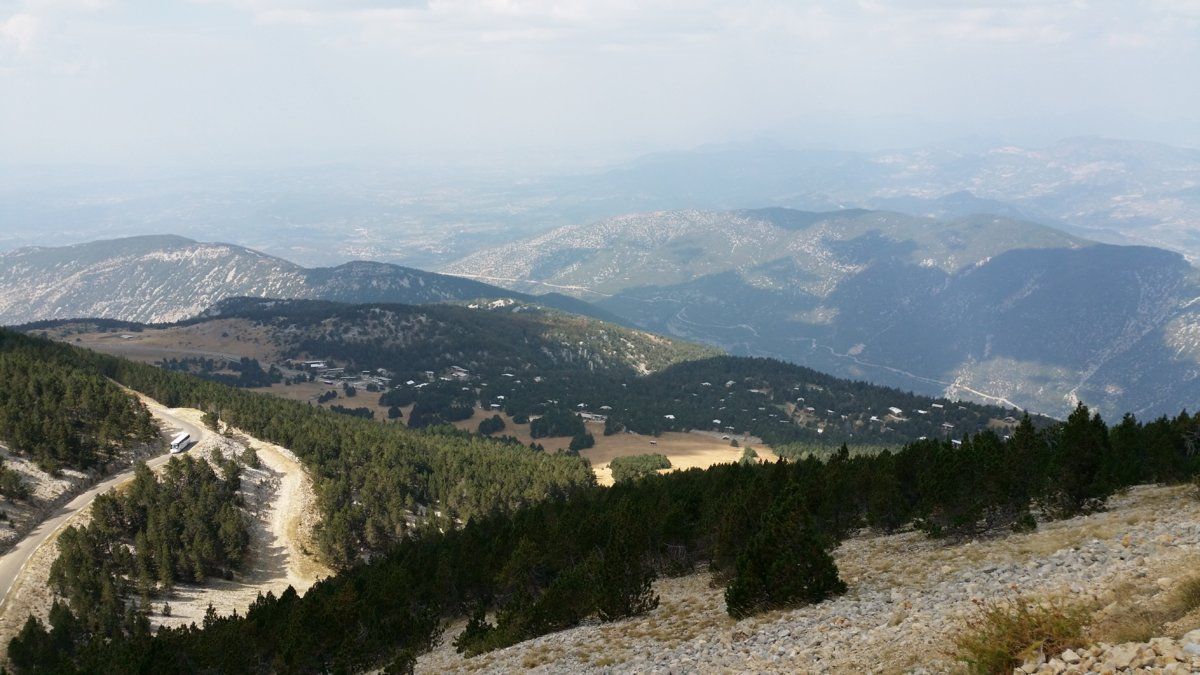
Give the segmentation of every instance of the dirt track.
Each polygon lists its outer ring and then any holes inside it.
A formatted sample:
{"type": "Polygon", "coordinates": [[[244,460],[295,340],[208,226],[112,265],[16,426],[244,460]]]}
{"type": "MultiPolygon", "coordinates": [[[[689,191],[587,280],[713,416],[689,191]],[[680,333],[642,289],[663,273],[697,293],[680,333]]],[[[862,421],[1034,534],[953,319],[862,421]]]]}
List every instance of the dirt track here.
{"type": "MultiPolygon", "coordinates": [[[[209,603],[220,613],[243,612],[260,592],[272,591],[277,595],[290,585],[302,593],[329,571],[314,558],[311,532],[317,518],[312,482],[297,459],[286,449],[247,438],[260,457],[261,468],[244,470],[242,491],[251,519],[251,556],[245,572],[231,581],[212,580],[204,585],[177,585],[175,596],[170,598],[172,617],[162,617],[160,603],[156,600],[151,623],[175,625],[201,621],[209,603]]],[[[90,507],[95,497],[132,479],[132,470],[114,476],[84,493],[38,527],[0,560],[0,582],[9,589],[0,607],[0,654],[6,652],[8,640],[19,631],[30,613],[45,619],[54,598],[48,586],[49,569],[57,555],[57,536],[67,525],[84,525],[90,517],[90,507]]],[[[190,455],[241,454],[243,443],[207,432],[199,422],[201,411],[189,409],[167,409],[153,401],[143,398],[156,418],[163,422],[166,436],[182,428],[201,440],[187,451],[190,455]]],[[[164,455],[148,462],[152,469],[164,465],[171,456],[164,455]]]]}

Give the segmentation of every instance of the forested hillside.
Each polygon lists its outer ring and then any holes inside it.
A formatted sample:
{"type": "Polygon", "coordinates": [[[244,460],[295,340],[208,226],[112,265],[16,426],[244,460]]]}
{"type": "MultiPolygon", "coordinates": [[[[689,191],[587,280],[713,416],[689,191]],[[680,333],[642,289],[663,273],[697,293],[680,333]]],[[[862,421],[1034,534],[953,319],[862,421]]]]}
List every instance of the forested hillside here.
{"type": "Polygon", "coordinates": [[[84,330],[89,344],[121,354],[152,345],[166,353],[174,346],[237,354],[255,337],[260,358],[273,357],[274,363],[244,357],[235,362],[202,355],[185,361],[164,358],[158,363],[169,368],[189,368],[205,377],[250,386],[276,385],[272,390],[288,397],[287,382],[312,381],[306,391],[319,403],[332,403],[350,411],[362,407],[363,392],[344,387],[355,380],[371,380],[366,393],[386,408],[416,405],[407,421],[410,426],[427,426],[470,418],[477,409],[503,411],[519,420],[565,409],[604,421],[607,435],[627,431],[643,434],[696,430],[723,436],[753,436],[791,455],[846,443],[856,446],[894,445],[922,438],[958,438],[990,427],[1012,427],[1021,411],[922,395],[831,376],[774,359],[721,356],[715,350],[599,321],[517,303],[488,306],[343,305],[325,302],[236,299],[219,304],[206,316],[166,327],[89,321],[31,324],[21,330],[52,335],[71,342],[84,330]],[[339,368],[327,377],[294,362],[320,358],[339,368]]]}
{"type": "Polygon", "coordinates": [[[44,470],[52,473],[63,467],[89,469],[103,465],[129,444],[147,442],[157,437],[158,432],[147,410],[136,398],[94,371],[56,353],[30,349],[28,341],[8,333],[0,334],[0,438],[12,451],[29,456],[44,470]]]}
{"type": "Polygon", "coordinates": [[[348,364],[352,370],[385,368],[400,380],[419,377],[425,370],[440,371],[455,365],[492,376],[504,372],[567,370],[633,372],[642,373],[657,370],[675,363],[716,354],[716,350],[590,318],[547,309],[529,303],[510,301],[456,305],[341,304],[315,301],[280,301],[240,298],[221,303],[183,326],[214,318],[247,320],[267,327],[282,357],[329,359],[348,364]]]}
{"type": "Polygon", "coordinates": [[[487,378],[485,387],[476,382],[473,391],[463,392],[459,382],[418,388],[401,384],[381,397],[383,403],[404,405],[412,401],[439,400],[441,391],[478,399],[486,409],[494,404],[518,419],[564,408],[605,417],[605,433],[635,432],[654,436],[667,431],[697,430],[732,436],[749,434],[793,456],[810,449],[841,445],[895,445],[923,438],[960,438],[992,426],[1011,427],[1021,411],[918,395],[896,389],[833,377],[799,366],[772,359],[723,356],[684,362],[645,376],[617,375],[602,373],[549,373],[538,378],[522,377],[487,378]]]}
{"type": "Polygon", "coordinates": [[[1200,416],[1183,415],[1143,424],[1128,416],[1112,428],[1082,405],[1063,424],[1040,431],[1024,419],[1008,442],[987,431],[955,444],[931,440],[874,456],[839,453],[827,461],[731,464],[628,481],[611,488],[586,488],[565,499],[550,499],[510,515],[476,518],[459,528],[405,540],[385,555],[314,586],[305,596],[262,597],[244,616],[209,617],[202,626],[104,639],[66,616],[49,629],[32,619],[9,649],[17,673],[49,668],[67,672],[212,670],[253,673],[410,669],[416,655],[432,646],[443,617],[467,615],[473,617],[455,646],[465,653],[478,653],[578,624],[587,617],[612,620],[644,612],[658,604],[649,582],[656,576],[686,574],[705,562],[726,585],[726,604],[734,615],[821,601],[847,589],[827,551],[847,534],[865,525],[886,532],[910,522],[933,537],[972,537],[989,531],[1036,528],[1037,522],[1102,508],[1109,496],[1122,487],[1141,482],[1178,482],[1191,479],[1200,467],[1195,449],[1200,433],[1200,416]]]}
{"type": "Polygon", "coordinates": [[[81,527],[67,527],[58,540],[59,556],[51,567],[50,580],[56,591],[67,601],[84,629],[99,636],[146,629],[144,613],[150,609],[151,599],[170,593],[177,581],[201,583],[208,577],[226,576],[242,568],[249,539],[247,519],[238,504],[239,466],[231,461],[224,462],[219,477],[205,459],[172,458],[160,479],[144,464],[139,464],[130,487],[117,493],[99,496],[92,508],[91,523],[81,527]]]}
{"type": "Polygon", "coordinates": [[[63,363],[101,377],[109,377],[170,407],[198,407],[255,436],[291,449],[307,465],[316,483],[324,523],[318,539],[325,559],[337,568],[349,566],[365,553],[386,550],[426,519],[417,517],[428,508],[442,527],[498,510],[515,509],[595,482],[587,463],[576,457],[538,453],[524,447],[443,428],[420,432],[330,412],[306,404],[250,392],[137,363],[7,331],[0,331],[0,345],[38,360],[63,363]]]}

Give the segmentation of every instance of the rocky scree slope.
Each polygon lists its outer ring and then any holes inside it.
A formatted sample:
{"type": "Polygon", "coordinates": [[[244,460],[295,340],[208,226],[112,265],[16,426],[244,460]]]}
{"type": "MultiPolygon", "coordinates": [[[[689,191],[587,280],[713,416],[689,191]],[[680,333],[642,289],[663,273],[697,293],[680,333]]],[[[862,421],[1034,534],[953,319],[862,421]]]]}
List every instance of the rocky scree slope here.
{"type": "Polygon", "coordinates": [[[1142,486],[1112,500],[1107,512],[1044,524],[1033,533],[949,545],[913,532],[884,536],[865,534],[843,542],[834,554],[849,593],[819,604],[735,621],[726,615],[721,587],[702,574],[656,582],[662,604],[646,616],[605,624],[593,623],[469,659],[454,653],[451,642],[463,624],[452,625],[439,648],[418,660],[417,672],[507,672],[524,669],[540,673],[597,672],[814,672],[948,672],[958,667],[951,654],[953,637],[985,601],[1000,598],[1060,599],[1096,608],[1091,617],[1096,629],[1086,634],[1093,646],[1077,649],[1078,660],[1063,664],[1064,670],[1045,670],[1034,660],[1028,672],[1118,672],[1131,665],[1176,664],[1170,672],[1200,671],[1200,634],[1191,631],[1200,626],[1198,610],[1162,628],[1165,641],[1114,644],[1105,641],[1104,619],[1135,614],[1195,575],[1200,558],[1200,504],[1189,487],[1142,486]]]}

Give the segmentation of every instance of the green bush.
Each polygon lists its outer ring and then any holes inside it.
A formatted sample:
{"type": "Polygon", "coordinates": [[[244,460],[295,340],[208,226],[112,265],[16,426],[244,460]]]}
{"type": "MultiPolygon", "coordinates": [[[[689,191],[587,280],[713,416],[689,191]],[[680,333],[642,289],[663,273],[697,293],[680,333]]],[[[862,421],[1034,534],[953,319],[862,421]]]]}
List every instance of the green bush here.
{"type": "Polygon", "coordinates": [[[15,500],[23,500],[28,498],[30,494],[29,488],[21,478],[20,474],[6,466],[0,465],[0,494],[7,498],[15,500]]]}
{"type": "Polygon", "coordinates": [[[482,435],[490,435],[496,433],[505,429],[505,421],[497,414],[489,418],[486,418],[480,421],[477,431],[482,435]]]}
{"type": "Polygon", "coordinates": [[[672,464],[664,454],[654,454],[634,455],[614,458],[609,464],[614,482],[633,481],[654,474],[659,470],[671,468],[672,464]]]}
{"type": "Polygon", "coordinates": [[[584,433],[575,435],[571,440],[568,448],[570,452],[577,454],[579,451],[594,447],[595,443],[594,437],[591,433],[585,432],[584,433]]]}
{"type": "Polygon", "coordinates": [[[761,527],[738,558],[733,578],[725,593],[728,614],[739,619],[766,610],[792,607],[819,602],[846,591],[846,584],[840,579],[835,563],[826,550],[826,542],[808,513],[799,490],[793,487],[776,499],[762,519],[761,527]]]}

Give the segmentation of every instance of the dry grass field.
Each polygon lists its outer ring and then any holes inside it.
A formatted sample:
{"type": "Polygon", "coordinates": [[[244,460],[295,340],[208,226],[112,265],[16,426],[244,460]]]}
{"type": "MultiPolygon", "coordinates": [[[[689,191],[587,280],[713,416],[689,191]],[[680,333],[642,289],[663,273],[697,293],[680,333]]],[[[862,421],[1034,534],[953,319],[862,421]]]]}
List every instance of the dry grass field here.
{"type": "MultiPolygon", "coordinates": [[[[603,424],[590,422],[585,424],[596,440],[595,446],[579,453],[591,462],[600,485],[612,485],[612,479],[608,464],[617,457],[657,453],[667,455],[674,469],[706,468],[715,464],[734,462],[741,457],[743,447],[732,447],[728,441],[712,435],[696,432],[667,432],[658,437],[627,433],[603,436],[603,424]]],[[[518,425],[513,423],[511,417],[501,414],[507,427],[498,435],[510,435],[527,444],[536,440],[549,452],[567,448],[571,437],[530,438],[528,424],[518,425]]],[[[458,428],[475,430],[482,419],[494,413],[478,410],[473,418],[455,423],[458,428]]],[[[774,461],[777,457],[765,446],[751,444],[762,460],[774,461]]]]}
{"type": "Polygon", "coordinates": [[[220,359],[254,358],[265,364],[274,362],[278,356],[265,328],[242,319],[222,319],[192,325],[153,329],[146,329],[140,332],[95,332],[73,333],[69,327],[49,332],[49,336],[74,345],[139,361],[153,363],[166,358],[179,359],[201,357],[220,359]]]}

